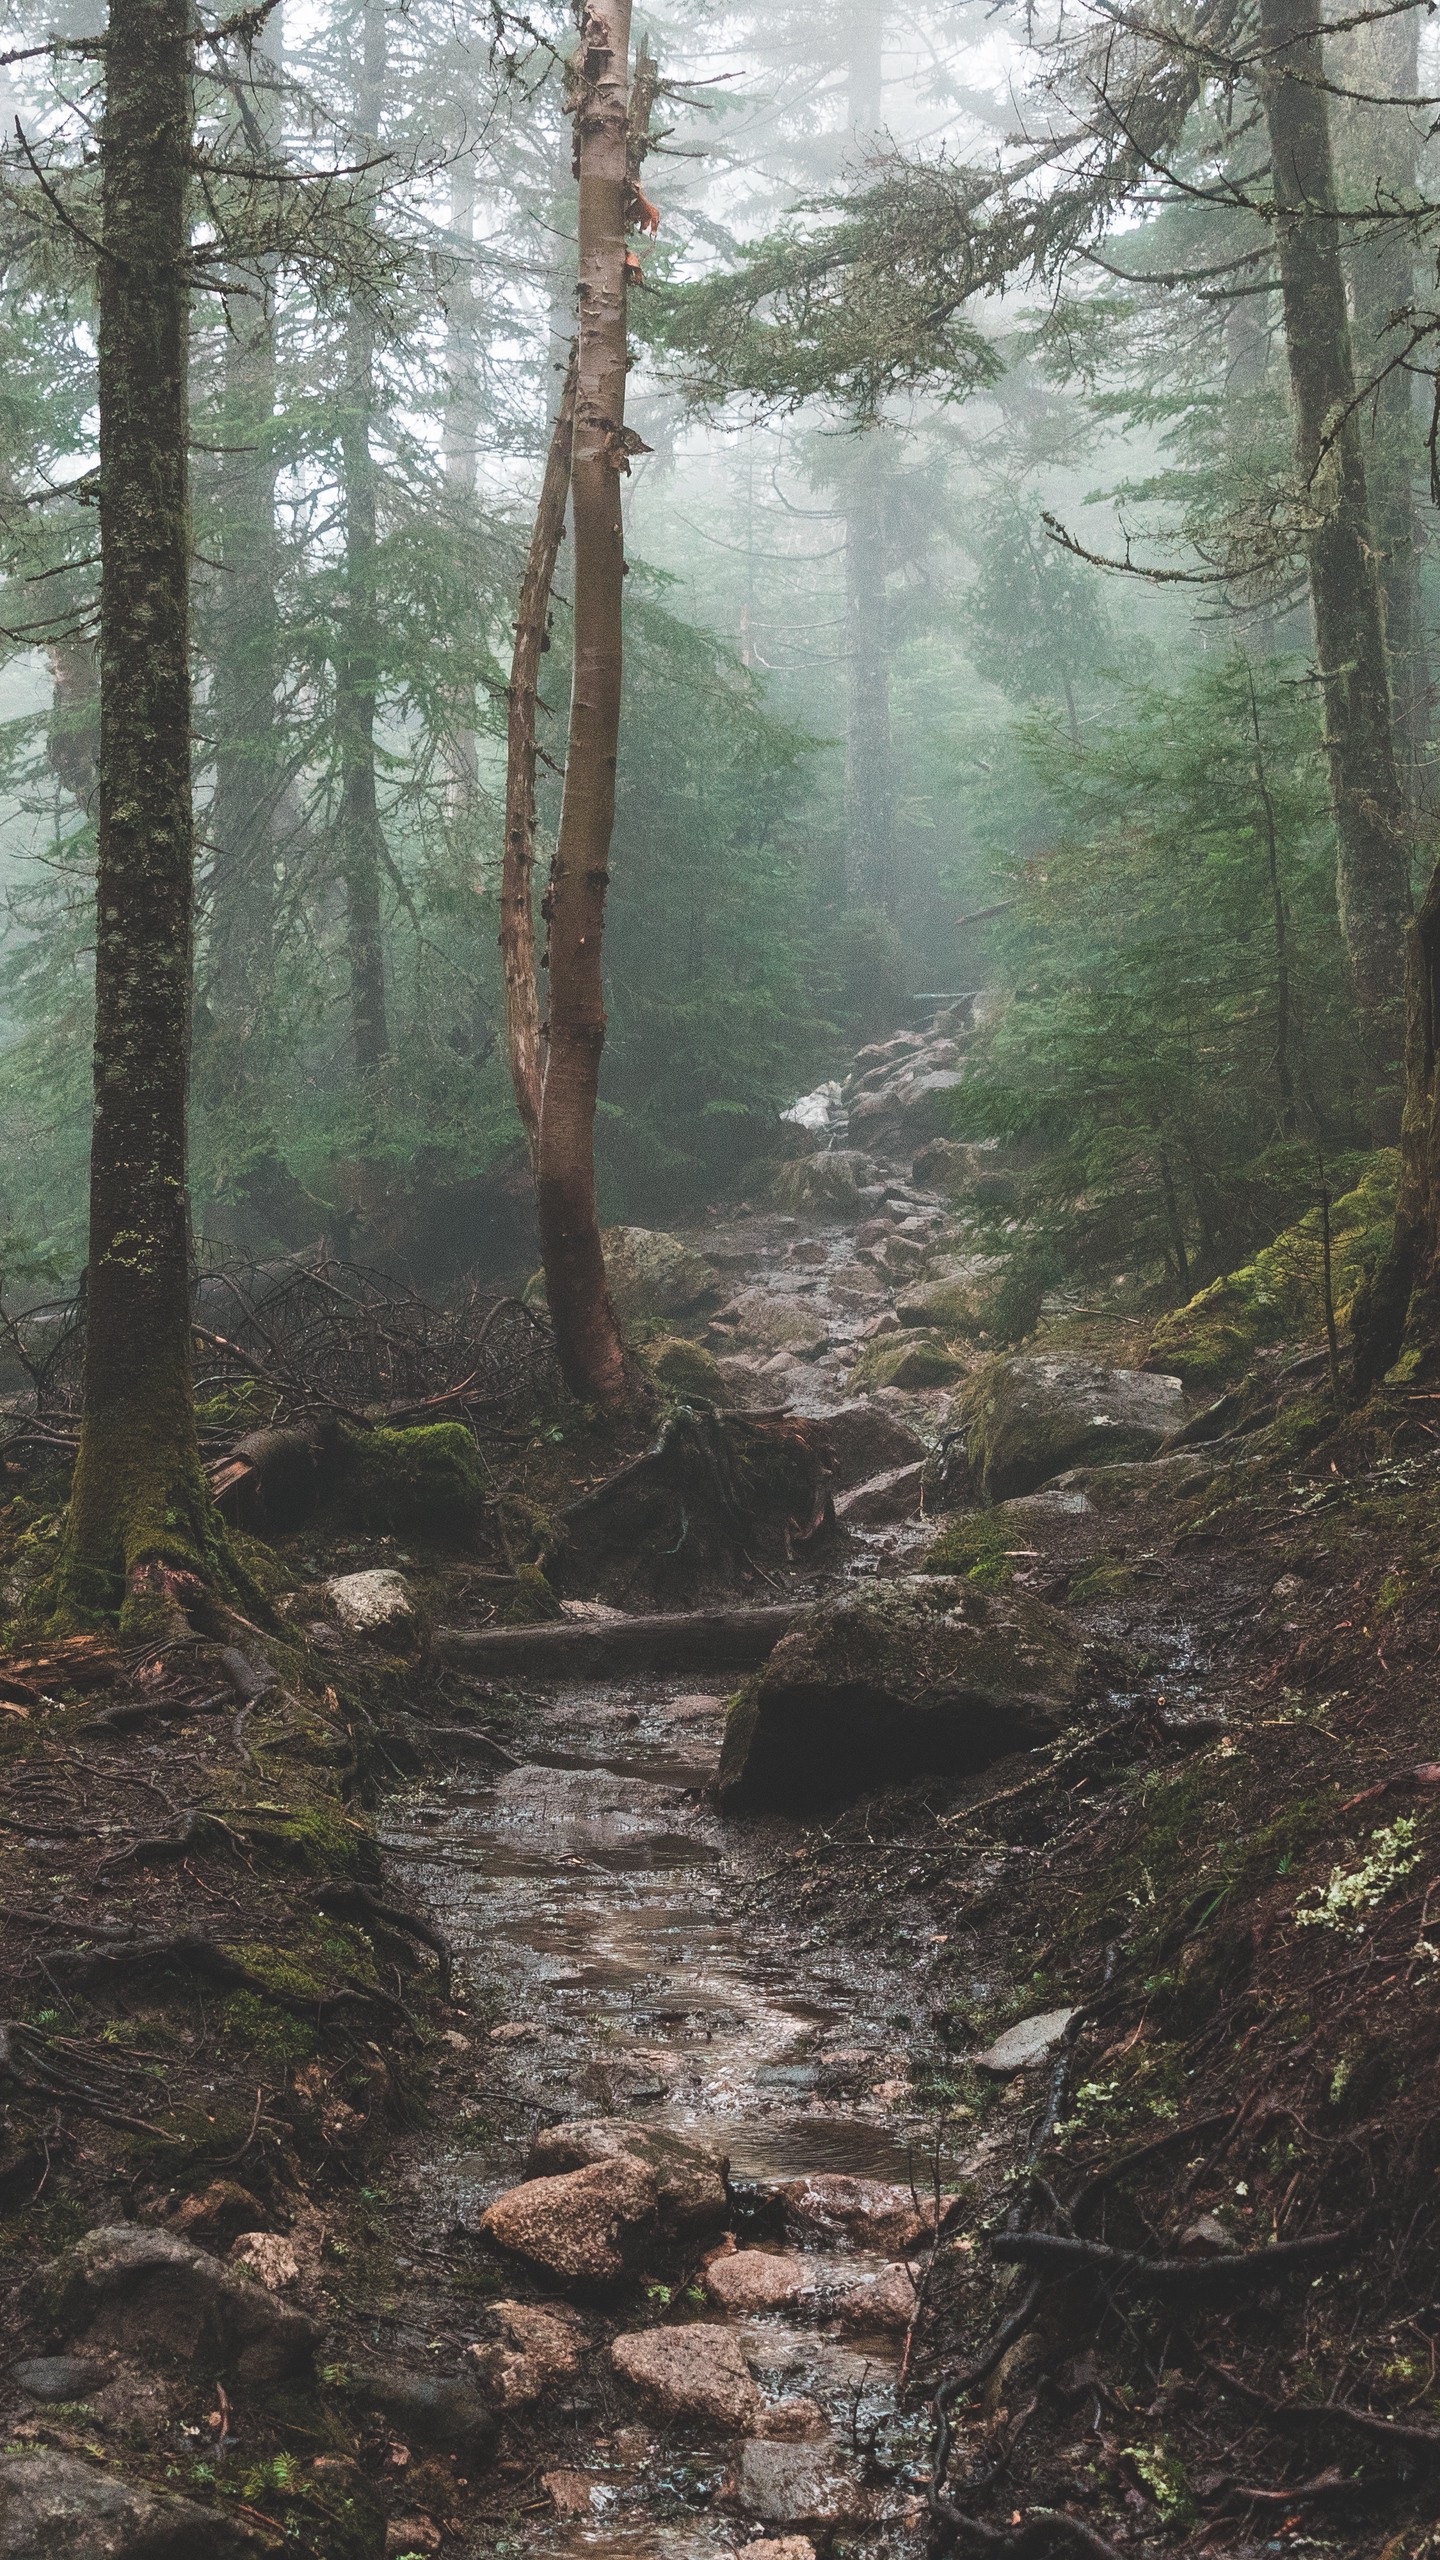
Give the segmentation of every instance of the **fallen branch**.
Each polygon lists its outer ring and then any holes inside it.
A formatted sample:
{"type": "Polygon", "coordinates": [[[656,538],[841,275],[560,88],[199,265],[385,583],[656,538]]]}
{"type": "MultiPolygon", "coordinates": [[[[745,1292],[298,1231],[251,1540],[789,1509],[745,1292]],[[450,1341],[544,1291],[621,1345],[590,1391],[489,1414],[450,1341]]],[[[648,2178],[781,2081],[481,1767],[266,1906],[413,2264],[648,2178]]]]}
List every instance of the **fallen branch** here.
{"type": "Polygon", "coordinates": [[[441,1658],[480,1675],[514,1673],[535,1676],[611,1676],[641,1667],[675,1671],[753,1667],[764,1661],[777,1643],[809,1614],[806,1605],[797,1603],[682,1613],[646,1614],[600,1624],[551,1623],[515,1628],[439,1629],[435,1647],[441,1658]]]}
{"type": "Polygon", "coordinates": [[[1027,2264],[1055,2276],[1083,2270],[1168,2291],[1235,2291],[1266,2283],[1295,2269],[1353,2253],[1370,2224],[1367,2216],[1346,2227],[1256,2249],[1203,2259],[1152,2256],[1073,2235],[1048,2232],[1003,2232],[993,2236],[989,2245],[997,2260],[1027,2264]]]}
{"type": "Polygon", "coordinates": [[[1317,2422],[1328,2423],[1338,2417],[1364,2432],[1409,2450],[1440,2455],[1440,2430],[1414,2426],[1369,2412],[1343,2400],[1311,2404],[1292,2398],[1282,2400],[1271,2397],[1228,2368],[1201,2357],[1206,2371],[1278,2423],[1301,2426],[1317,2422]]]}
{"type": "Polygon", "coordinates": [[[101,1735],[128,1731],[152,1717],[179,1721],[191,1716],[216,1714],[227,1708],[230,1702],[224,1692],[207,1696],[165,1695],[119,1703],[89,1720],[82,1729],[86,1734],[101,1735]]]}

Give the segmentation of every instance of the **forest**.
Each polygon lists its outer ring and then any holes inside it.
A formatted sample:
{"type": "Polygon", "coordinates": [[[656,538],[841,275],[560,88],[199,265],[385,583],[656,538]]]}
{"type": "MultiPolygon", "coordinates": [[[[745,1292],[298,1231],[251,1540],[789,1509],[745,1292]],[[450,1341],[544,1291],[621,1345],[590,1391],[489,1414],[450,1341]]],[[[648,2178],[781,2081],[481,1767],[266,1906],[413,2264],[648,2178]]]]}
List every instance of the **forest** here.
{"type": "Polygon", "coordinates": [[[9,0],[0,52],[0,2560],[1250,2560],[1286,2551],[1437,2560],[1440,2501],[1440,51],[1428,0],[266,0],[9,0]]]}

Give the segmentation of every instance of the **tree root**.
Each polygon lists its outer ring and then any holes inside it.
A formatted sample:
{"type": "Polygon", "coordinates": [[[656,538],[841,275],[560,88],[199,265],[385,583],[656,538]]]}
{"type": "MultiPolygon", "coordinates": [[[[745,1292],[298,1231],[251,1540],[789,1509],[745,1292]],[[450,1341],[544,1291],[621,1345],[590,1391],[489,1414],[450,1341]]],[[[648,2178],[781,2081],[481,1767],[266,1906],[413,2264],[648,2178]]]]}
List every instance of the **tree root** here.
{"type": "Polygon", "coordinates": [[[28,2100],[67,2106],[125,2131],[155,2134],[155,2126],[118,2108],[104,2090],[93,2086],[66,2064],[69,2047],[19,2020],[0,2020],[0,2090],[9,2100],[28,2100]]]}
{"type": "Polygon", "coordinates": [[[102,1979],[107,1973],[177,1967],[201,1974],[224,1989],[241,1989],[301,2016],[322,2019],[350,2006],[374,2006],[403,2021],[408,2017],[401,2002],[379,1988],[347,1980],[334,1992],[311,1995],[292,1992],[252,1971],[217,1941],[195,1931],[170,1935],[128,1938],[91,1949],[60,1953],[49,1959],[51,1970],[77,1984],[102,1979]]]}
{"type": "Polygon", "coordinates": [[[1003,2232],[993,2236],[989,2245],[996,2259],[1033,2266],[1051,2278],[1082,2270],[1171,2292],[1225,2292],[1261,2286],[1298,2268],[1353,2253],[1369,2227],[1368,2215],[1343,2228],[1225,2256],[1203,2259],[1152,2256],[1076,2236],[1051,2232],[1003,2232]]]}
{"type": "Polygon", "coordinates": [[[937,2521],[951,2531],[1008,2560],[1021,2560],[1063,2541],[1092,2555],[1094,2560],[1122,2560],[1116,2546],[1095,2529],[1060,2509],[1032,2508],[1019,2527],[999,2527],[967,2514],[950,2497],[937,2497],[930,2502],[937,2521]]]}
{"type": "Polygon", "coordinates": [[[193,1853],[227,1846],[242,1854],[244,1845],[238,1832],[219,1817],[200,1809],[191,1809],[174,1831],[141,1837],[103,1859],[94,1871],[97,1880],[113,1869],[127,1863],[150,1865],[181,1860],[193,1853]]]}
{"type": "Polygon", "coordinates": [[[215,1714],[225,1710],[230,1702],[225,1692],[208,1695],[161,1696],[118,1703],[88,1721],[82,1729],[88,1735],[100,1736],[128,1731],[153,1717],[179,1721],[191,1716],[215,1714]]]}
{"type": "Polygon", "coordinates": [[[317,1908],[332,1916],[356,1920],[364,1927],[371,1922],[412,1938],[436,1954],[438,1985],[442,2001],[450,2001],[453,1976],[453,1949],[449,1940],[427,1919],[381,1899],[361,1883],[324,1882],[317,1886],[313,1897],[317,1908]]]}
{"type": "Polygon", "coordinates": [[[1358,2408],[1345,2400],[1310,2403],[1291,2398],[1282,2401],[1269,2396],[1230,2369],[1202,2357],[1206,2372],[1281,2425],[1328,2424],[1338,2418],[1362,2431],[1405,2450],[1427,2454],[1432,2458],[1440,2454],[1440,2430],[1411,2425],[1358,2408]]]}

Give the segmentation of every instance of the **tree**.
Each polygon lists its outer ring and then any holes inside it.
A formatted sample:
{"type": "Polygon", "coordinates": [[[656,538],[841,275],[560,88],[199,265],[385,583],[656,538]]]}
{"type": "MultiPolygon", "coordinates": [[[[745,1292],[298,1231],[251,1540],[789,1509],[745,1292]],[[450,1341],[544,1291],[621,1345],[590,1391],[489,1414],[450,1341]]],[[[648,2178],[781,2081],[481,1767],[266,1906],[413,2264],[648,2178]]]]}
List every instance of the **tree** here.
{"type": "Polygon", "coordinates": [[[629,0],[605,0],[605,13],[587,6],[581,21],[575,118],[580,196],[576,402],[571,464],[574,541],[574,658],[564,796],[547,897],[549,996],[545,1065],[535,1151],[537,1211],[548,1298],[562,1371],[573,1391],[616,1413],[630,1397],[623,1348],[608,1290],[596,1207],[594,1130],[605,1022],[602,949],[621,707],[624,534],[619,482],[629,463],[625,424],[627,211],[630,199],[629,0]]]}
{"type": "Polygon", "coordinates": [[[171,1570],[204,1566],[210,1521],[198,1450],[192,1387],[186,1141],[193,905],[187,433],[188,285],[187,201],[191,127],[190,12],[186,0],[110,0],[101,142],[99,301],[101,726],[96,941],[96,1022],[83,1418],[66,1535],[63,1586],[72,1606],[108,1608],[121,1590],[132,1626],[165,1614],[171,1570]]]}

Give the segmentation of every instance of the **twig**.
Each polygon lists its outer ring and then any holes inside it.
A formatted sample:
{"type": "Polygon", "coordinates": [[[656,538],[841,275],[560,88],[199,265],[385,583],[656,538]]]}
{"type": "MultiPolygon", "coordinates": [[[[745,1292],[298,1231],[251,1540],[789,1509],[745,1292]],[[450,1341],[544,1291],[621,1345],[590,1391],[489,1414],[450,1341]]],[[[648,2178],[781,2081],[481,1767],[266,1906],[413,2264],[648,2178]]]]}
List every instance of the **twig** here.
{"type": "Polygon", "coordinates": [[[1057,2276],[1082,2269],[1170,2291],[1231,2291],[1264,2284],[1296,2268],[1354,2252],[1370,2225],[1369,2215],[1343,2228],[1206,2260],[1152,2256],[1080,2237],[1050,2232],[1002,2232],[991,2236],[991,2253],[1001,2261],[1028,2264],[1057,2276]]]}

